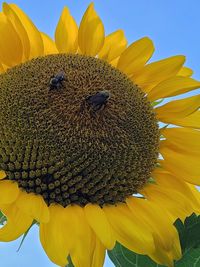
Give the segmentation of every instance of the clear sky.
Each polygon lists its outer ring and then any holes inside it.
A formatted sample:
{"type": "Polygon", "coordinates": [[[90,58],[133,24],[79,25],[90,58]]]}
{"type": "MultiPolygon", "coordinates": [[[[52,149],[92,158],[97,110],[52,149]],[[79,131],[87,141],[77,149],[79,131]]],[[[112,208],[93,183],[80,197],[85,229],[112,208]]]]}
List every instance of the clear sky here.
{"type": "MultiPolygon", "coordinates": [[[[148,36],[153,39],[156,49],[153,60],[157,60],[166,57],[178,54],[186,55],[187,59],[186,65],[194,69],[194,77],[200,80],[200,15],[199,17],[200,4],[200,0],[107,0],[94,0],[95,6],[105,25],[106,33],[109,33],[118,29],[124,29],[129,43],[143,36],[148,36]]],[[[48,0],[15,0],[13,2],[19,5],[31,18],[40,30],[45,32],[53,37],[55,28],[62,9],[65,5],[69,7],[74,17],[79,22],[84,11],[90,2],[87,0],[48,0]]],[[[38,266],[45,267],[51,267],[55,266],[48,259],[42,249],[38,237],[38,230],[35,226],[30,232],[23,245],[20,252],[16,252],[21,240],[19,240],[9,243],[0,243],[0,265],[3,267],[34,267],[38,266]]],[[[111,267],[112,265],[106,262],[105,267],[111,267]]],[[[0,0],[0,5],[4,2],[0,0]]]]}

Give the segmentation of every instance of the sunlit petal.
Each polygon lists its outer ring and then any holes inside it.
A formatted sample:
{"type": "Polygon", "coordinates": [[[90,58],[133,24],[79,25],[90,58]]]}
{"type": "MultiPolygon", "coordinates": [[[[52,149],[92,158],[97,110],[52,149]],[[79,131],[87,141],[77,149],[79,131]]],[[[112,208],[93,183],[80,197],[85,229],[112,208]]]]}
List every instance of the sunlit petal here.
{"type": "Polygon", "coordinates": [[[78,45],[78,27],[74,19],[71,15],[67,7],[64,7],[55,32],[55,39],[56,45],[60,53],[74,53],[77,51],[78,45]]]}
{"type": "Polygon", "coordinates": [[[104,28],[103,24],[101,20],[97,14],[94,8],[94,4],[92,2],[87,9],[84,15],[80,24],[78,36],[78,40],[79,46],[80,49],[83,54],[93,56],[97,55],[103,46],[104,42],[104,28]]]}
{"type": "Polygon", "coordinates": [[[130,45],[122,54],[118,62],[117,68],[118,68],[123,72],[130,76],[131,75],[132,75],[144,66],[146,62],[150,59],[154,51],[154,46],[152,42],[148,37],[141,38],[143,39],[138,40],[130,45]]]}
{"type": "Polygon", "coordinates": [[[112,61],[121,55],[121,54],[125,49],[127,45],[127,41],[125,37],[124,33],[122,30],[118,30],[106,36],[105,39],[104,44],[98,55],[98,57],[107,61],[110,62],[112,61]]]}

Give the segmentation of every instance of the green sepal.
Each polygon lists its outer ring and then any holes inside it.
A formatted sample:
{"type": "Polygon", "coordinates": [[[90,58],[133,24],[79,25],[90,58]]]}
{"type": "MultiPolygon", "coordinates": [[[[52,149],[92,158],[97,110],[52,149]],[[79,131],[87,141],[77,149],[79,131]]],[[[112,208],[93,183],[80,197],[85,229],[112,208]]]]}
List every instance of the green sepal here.
{"type": "Polygon", "coordinates": [[[68,256],[67,259],[68,259],[68,263],[66,267],[74,267],[74,265],[73,264],[70,256],[68,256]]]}
{"type": "Polygon", "coordinates": [[[26,237],[33,225],[34,225],[38,222],[36,222],[35,219],[31,225],[23,235],[22,239],[19,246],[17,250],[17,252],[19,252],[24,242],[26,237]]]}
{"type": "Polygon", "coordinates": [[[151,102],[151,106],[154,107],[158,105],[163,102],[164,99],[162,99],[160,100],[151,102]]]}
{"type": "Polygon", "coordinates": [[[4,224],[7,220],[5,215],[0,211],[0,225],[4,225],[4,224]]]}

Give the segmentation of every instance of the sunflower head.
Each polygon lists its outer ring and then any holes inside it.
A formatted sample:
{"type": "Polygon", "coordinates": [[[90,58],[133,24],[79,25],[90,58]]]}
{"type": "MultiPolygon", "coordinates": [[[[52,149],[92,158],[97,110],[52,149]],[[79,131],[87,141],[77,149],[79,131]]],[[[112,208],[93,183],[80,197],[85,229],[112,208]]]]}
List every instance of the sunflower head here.
{"type": "Polygon", "coordinates": [[[96,203],[102,205],[106,203],[114,204],[124,201],[126,197],[135,193],[146,183],[157,160],[159,133],[155,115],[149,101],[139,87],[135,85],[121,72],[102,60],[87,56],[59,54],[33,59],[9,70],[0,77],[1,88],[0,97],[0,103],[2,110],[0,117],[0,152],[1,169],[5,171],[9,180],[16,181],[21,189],[29,193],[41,194],[47,204],[56,203],[66,206],[73,202],[83,206],[88,203],[96,203]]]}

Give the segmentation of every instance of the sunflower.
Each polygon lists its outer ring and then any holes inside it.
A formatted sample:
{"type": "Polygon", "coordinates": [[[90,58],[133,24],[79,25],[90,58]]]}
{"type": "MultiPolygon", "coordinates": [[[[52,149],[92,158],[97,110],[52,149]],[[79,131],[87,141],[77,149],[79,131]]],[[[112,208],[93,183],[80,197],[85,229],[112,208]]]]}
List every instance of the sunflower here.
{"type": "Polygon", "coordinates": [[[134,252],[147,255],[160,264],[173,267],[173,262],[182,256],[178,234],[173,224],[177,218],[184,219],[193,212],[200,213],[200,197],[195,185],[200,185],[200,131],[200,94],[172,101],[170,97],[180,95],[200,87],[200,83],[192,78],[192,71],[184,65],[185,58],[181,54],[151,63],[147,63],[155,50],[151,40],[145,37],[129,45],[122,30],[118,30],[105,37],[103,24],[91,2],[78,27],[68,8],[64,8],[55,31],[55,41],[44,33],[39,31],[33,23],[17,5],[4,3],[0,18],[0,157],[0,207],[5,223],[0,229],[0,241],[11,241],[21,236],[36,222],[39,226],[41,243],[50,260],[60,266],[67,266],[69,256],[76,267],[99,267],[103,266],[106,249],[111,250],[117,241],[134,252]]]}

